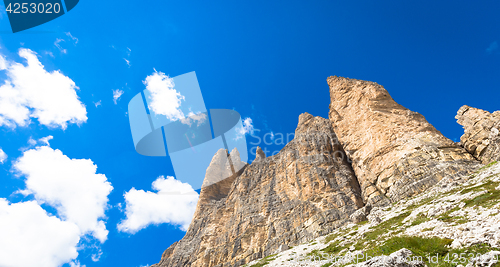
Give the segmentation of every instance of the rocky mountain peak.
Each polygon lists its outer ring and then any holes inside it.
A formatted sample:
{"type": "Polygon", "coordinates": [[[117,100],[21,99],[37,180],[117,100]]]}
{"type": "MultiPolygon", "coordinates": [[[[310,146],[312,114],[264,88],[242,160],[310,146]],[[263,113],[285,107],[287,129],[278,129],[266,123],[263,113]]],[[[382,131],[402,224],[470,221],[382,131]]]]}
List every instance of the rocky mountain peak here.
{"type": "MultiPolygon", "coordinates": [[[[407,109],[396,102],[384,87],[374,82],[332,76],[327,79],[331,99],[329,119],[314,116],[306,112],[299,116],[294,138],[278,154],[267,157],[260,147],[256,148],[256,159],[249,165],[241,161],[237,150],[229,151],[222,149],[215,154],[207,171],[194,218],[184,238],[170,246],[163,254],[160,263],[153,266],[160,267],[181,266],[236,267],[304,243],[342,228],[359,227],[355,224],[370,219],[370,225],[384,224],[376,215],[395,206],[389,204],[401,200],[398,205],[412,206],[404,199],[425,191],[437,184],[434,189],[464,183],[472,172],[482,166],[478,159],[486,163],[499,159],[499,146],[500,112],[491,113],[465,106],[460,109],[457,115],[458,122],[464,126],[465,132],[460,145],[445,137],[420,114],[407,109]]],[[[362,239],[367,237],[360,233],[351,239],[362,239]]],[[[339,236],[343,241],[351,238],[339,236]]],[[[409,210],[404,216],[411,217],[409,210]]],[[[370,232],[368,225],[363,231],[370,232]]],[[[423,198],[421,193],[415,200],[423,198]]],[[[367,247],[375,245],[369,241],[367,247]]],[[[402,249],[399,254],[409,252],[402,249]]]]}
{"type": "Polygon", "coordinates": [[[331,100],[329,116],[340,142],[352,161],[352,165],[362,189],[364,201],[387,203],[387,198],[392,202],[421,192],[448,176],[465,176],[479,166],[478,162],[464,149],[444,136],[430,124],[426,120],[421,114],[411,111],[395,102],[386,89],[377,83],[333,76],[327,79],[330,89],[331,100]]]}
{"type": "MultiPolygon", "coordinates": [[[[276,155],[261,160],[257,160],[245,167],[241,174],[224,179],[202,189],[195,216],[184,238],[166,250],[158,266],[238,266],[255,259],[267,256],[289,246],[296,245],[329,232],[350,220],[350,215],[363,206],[360,188],[355,176],[334,133],[329,120],[309,115],[307,120],[301,120],[296,132],[301,132],[276,155]]],[[[207,172],[206,180],[227,175],[228,171],[223,151],[217,152],[207,172]]],[[[257,157],[262,159],[266,156],[258,150],[257,157]]]]}

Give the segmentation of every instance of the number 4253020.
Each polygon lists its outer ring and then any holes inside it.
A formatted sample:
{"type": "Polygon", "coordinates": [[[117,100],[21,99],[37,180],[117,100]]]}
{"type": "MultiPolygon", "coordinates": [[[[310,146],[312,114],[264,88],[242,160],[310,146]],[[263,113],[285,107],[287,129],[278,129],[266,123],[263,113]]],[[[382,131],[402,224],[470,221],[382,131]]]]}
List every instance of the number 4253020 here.
{"type": "Polygon", "coordinates": [[[60,13],[61,11],[61,5],[58,3],[37,3],[39,4],[33,3],[9,3],[9,4],[5,10],[9,13],[20,14],[33,13],[31,14],[38,13],[60,13]]]}

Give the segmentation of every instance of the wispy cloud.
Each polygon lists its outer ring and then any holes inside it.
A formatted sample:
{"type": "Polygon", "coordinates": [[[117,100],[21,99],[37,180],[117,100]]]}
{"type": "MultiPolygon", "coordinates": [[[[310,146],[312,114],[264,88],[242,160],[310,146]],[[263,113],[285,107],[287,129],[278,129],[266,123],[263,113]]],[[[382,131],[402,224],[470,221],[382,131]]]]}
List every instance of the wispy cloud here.
{"type": "Polygon", "coordinates": [[[6,153],[0,148],[0,164],[3,164],[7,158],[8,157],[6,153]]]}
{"type": "Polygon", "coordinates": [[[52,53],[54,52],[49,51],[45,51],[44,53],[49,56],[53,58],[55,58],[54,54],[52,53]]]}
{"type": "Polygon", "coordinates": [[[60,52],[66,54],[67,52],[67,50],[63,48],[60,44],[61,42],[65,42],[65,40],[64,39],[56,38],[56,42],[55,40],[54,45],[58,48],[60,52]]]}
{"type": "Polygon", "coordinates": [[[244,137],[245,135],[250,133],[251,134],[254,132],[254,128],[252,119],[248,117],[242,121],[242,127],[236,129],[237,133],[236,140],[237,140],[244,137]]]}
{"type": "Polygon", "coordinates": [[[44,137],[37,140],[33,139],[33,137],[29,137],[28,142],[27,140],[28,145],[29,146],[25,147],[20,148],[20,151],[26,151],[40,144],[42,145],[49,146],[51,146],[50,145],[49,141],[53,139],[53,136],[49,135],[49,136],[44,137]]]}
{"type": "MultiPolygon", "coordinates": [[[[65,54],[69,51],[62,46],[62,43],[68,41],[74,45],[77,46],[75,45],[79,42],[78,38],[75,37],[69,32],[64,33],[66,34],[67,38],[56,38],[54,44],[61,53],[65,54]]],[[[52,55],[53,57],[53,54],[52,55]]]]}
{"type": "Polygon", "coordinates": [[[493,53],[499,49],[499,46],[497,41],[493,41],[495,42],[492,42],[486,50],[486,51],[488,54],[492,54],[493,53]]]}
{"type": "Polygon", "coordinates": [[[65,34],[72,40],[75,45],[79,42],[79,39],[73,36],[70,32],[66,32],[65,34]]]}
{"type": "Polygon", "coordinates": [[[49,146],[49,144],[50,146],[49,141],[53,139],[53,136],[49,135],[49,136],[41,138],[38,141],[40,142],[47,146],[49,146]]]}
{"type": "Polygon", "coordinates": [[[121,97],[124,93],[124,91],[119,89],[115,89],[117,90],[112,90],[113,92],[113,98],[114,104],[117,104],[117,102],[121,97]]]}
{"type": "Polygon", "coordinates": [[[123,58],[130,69],[131,65],[131,64],[129,60],[125,58],[123,58]]]}

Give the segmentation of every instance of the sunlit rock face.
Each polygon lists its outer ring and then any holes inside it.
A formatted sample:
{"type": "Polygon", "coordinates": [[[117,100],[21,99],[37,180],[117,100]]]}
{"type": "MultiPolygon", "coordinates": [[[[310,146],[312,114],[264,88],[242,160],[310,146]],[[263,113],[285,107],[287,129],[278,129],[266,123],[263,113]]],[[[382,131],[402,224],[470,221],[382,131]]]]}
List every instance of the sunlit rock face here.
{"type": "Polygon", "coordinates": [[[336,134],[343,147],[352,161],[352,165],[361,186],[364,200],[372,203],[395,201],[421,192],[433,185],[445,177],[456,177],[463,176],[475,170],[479,165],[472,155],[457,144],[445,137],[420,114],[407,109],[394,101],[386,89],[377,83],[333,76],[327,79],[330,90],[331,101],[329,116],[336,134]]]}
{"type": "Polygon", "coordinates": [[[500,160],[500,111],[496,111],[492,113],[479,109],[470,107],[465,105],[461,107],[457,113],[456,118],[458,123],[464,127],[464,134],[461,138],[461,143],[467,150],[484,164],[488,164],[492,162],[500,160]]]}
{"type": "MultiPolygon", "coordinates": [[[[266,158],[264,153],[258,153],[258,160],[242,169],[242,172],[212,185],[202,188],[196,213],[185,237],[165,251],[158,266],[239,266],[252,260],[275,253],[282,248],[299,244],[328,233],[348,221],[350,215],[363,206],[360,187],[342,148],[338,142],[329,120],[305,113],[300,116],[294,139],[281,150],[277,155],[266,158]]],[[[221,150],[214,157],[205,179],[224,176],[229,173],[225,160],[226,150],[221,150]]],[[[232,162],[239,162],[236,157],[232,162]]]]}
{"type": "Polygon", "coordinates": [[[325,235],[350,222],[358,223],[368,218],[372,209],[425,191],[440,181],[463,181],[482,164],[498,159],[498,112],[491,113],[466,107],[461,108],[457,118],[466,130],[460,145],[445,137],[420,114],[409,110],[395,102],[384,88],[376,83],[333,76],[327,79],[330,89],[331,101],[329,119],[314,117],[307,113],[300,115],[294,138],[276,155],[267,157],[261,148],[256,148],[256,159],[249,165],[240,160],[238,151],[218,150],[207,170],[194,218],[184,238],[170,246],[163,254],[160,262],[154,267],[188,266],[236,267],[325,235]]]}

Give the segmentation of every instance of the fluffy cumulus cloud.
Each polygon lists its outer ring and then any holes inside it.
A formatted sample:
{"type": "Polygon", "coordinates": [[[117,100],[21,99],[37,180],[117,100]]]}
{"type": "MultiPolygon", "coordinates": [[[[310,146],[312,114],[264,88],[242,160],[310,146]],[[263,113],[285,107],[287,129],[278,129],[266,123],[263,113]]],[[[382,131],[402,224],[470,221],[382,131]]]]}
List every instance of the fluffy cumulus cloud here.
{"type": "Polygon", "coordinates": [[[0,147],[0,164],[3,164],[6,160],[8,156],[7,155],[0,147]]]}
{"type": "Polygon", "coordinates": [[[0,266],[29,266],[52,267],[60,266],[67,263],[71,266],[81,266],[77,260],[78,250],[85,246],[82,241],[88,242],[90,235],[102,243],[107,239],[108,232],[104,222],[109,194],[113,188],[104,175],[96,173],[97,166],[89,159],[71,159],[58,150],[54,150],[48,146],[48,141],[53,138],[49,136],[34,142],[47,144],[26,151],[13,165],[13,169],[21,176],[25,178],[26,188],[19,193],[34,196],[34,200],[16,203],[9,203],[7,199],[0,198],[0,266]],[[48,205],[55,209],[56,214],[49,214],[41,205],[48,205]]]}
{"type": "Polygon", "coordinates": [[[148,76],[143,82],[150,94],[150,98],[149,109],[153,111],[156,114],[166,116],[168,120],[175,121],[180,120],[182,123],[191,126],[196,120],[198,125],[202,124],[206,121],[207,117],[206,113],[197,112],[197,113],[190,111],[186,116],[181,109],[182,102],[186,100],[184,96],[174,88],[175,86],[173,79],[161,72],[155,71],[153,74],[148,76]]]}
{"type": "Polygon", "coordinates": [[[112,90],[113,94],[113,98],[114,104],[117,104],[117,102],[121,97],[124,93],[124,91],[119,89],[115,89],[117,90],[112,90]]]}
{"type": "Polygon", "coordinates": [[[144,82],[145,85],[150,94],[150,102],[149,107],[153,112],[157,114],[166,116],[170,120],[174,121],[179,120],[184,118],[184,113],[180,110],[181,102],[186,98],[174,89],[174,80],[163,73],[155,71],[152,75],[148,76],[144,82]]]}
{"type": "Polygon", "coordinates": [[[14,169],[22,175],[26,177],[26,189],[21,192],[26,195],[33,195],[38,202],[47,204],[55,208],[59,216],[66,221],[77,225],[82,235],[86,234],[90,234],[103,243],[107,238],[108,231],[102,218],[105,218],[105,211],[107,208],[108,196],[113,188],[107,180],[105,175],[96,173],[97,167],[90,159],[72,159],[63,154],[60,150],[55,150],[47,146],[41,146],[24,152],[23,156],[18,159],[14,165],[14,169]]]}
{"type": "Polygon", "coordinates": [[[245,135],[250,133],[251,135],[254,131],[254,128],[252,119],[248,117],[244,119],[242,123],[242,127],[239,127],[236,129],[237,133],[236,140],[237,140],[244,137],[245,135]]]}
{"type": "Polygon", "coordinates": [[[7,126],[13,128],[17,126],[26,126],[31,122],[31,118],[37,118],[40,124],[55,128],[58,127],[65,129],[68,123],[73,123],[80,124],[87,121],[87,112],[85,106],[80,100],[77,94],[78,89],[73,80],[58,71],[47,72],[38,59],[36,53],[28,49],[19,49],[19,56],[26,61],[26,65],[19,63],[7,60],[0,54],[0,70],[5,70],[7,78],[0,88],[0,126],[7,126]]]}
{"type": "Polygon", "coordinates": [[[190,224],[197,205],[198,195],[188,183],[183,183],[170,176],[165,177],[161,176],[153,182],[152,187],[156,192],[132,189],[125,193],[126,208],[125,209],[126,219],[121,222],[118,226],[119,231],[131,233],[135,233],[151,224],[156,224],[167,223],[180,226],[183,231],[186,231],[190,224]]]}
{"type": "Polygon", "coordinates": [[[78,226],[71,222],[64,221],[54,216],[49,215],[36,201],[32,201],[12,204],[5,199],[0,198],[0,243],[0,266],[10,266],[29,267],[33,266],[46,267],[51,267],[60,266],[65,263],[72,262],[78,257],[77,246],[80,240],[80,231],[78,226]]]}

